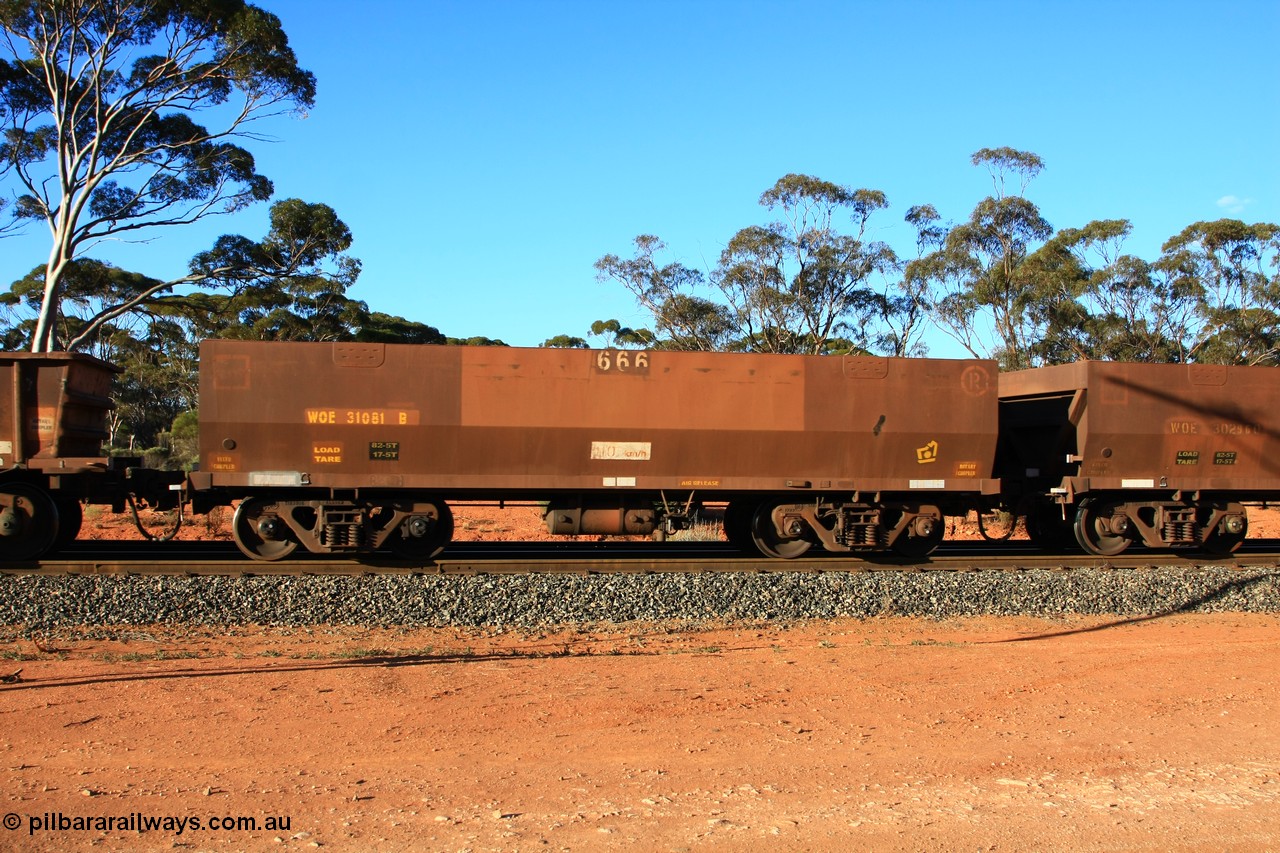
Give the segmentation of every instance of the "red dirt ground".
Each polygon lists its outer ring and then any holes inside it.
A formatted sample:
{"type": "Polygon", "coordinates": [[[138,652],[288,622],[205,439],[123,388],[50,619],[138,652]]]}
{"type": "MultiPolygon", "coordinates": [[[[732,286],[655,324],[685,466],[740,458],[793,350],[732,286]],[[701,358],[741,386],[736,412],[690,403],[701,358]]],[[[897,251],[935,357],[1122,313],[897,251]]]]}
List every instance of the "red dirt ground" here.
{"type": "MultiPolygon", "coordinates": [[[[535,634],[461,630],[168,628],[108,634],[83,630],[35,641],[15,636],[0,644],[0,676],[17,675],[0,686],[0,776],[5,803],[0,846],[36,850],[687,850],[1280,851],[1279,615],[1228,614],[1119,619],[846,620],[788,625],[609,625],[535,634]],[[200,819],[203,826],[137,831],[133,817],[200,819]],[[258,828],[209,828],[210,820],[253,818],[258,828]]],[[[508,521],[460,514],[460,535],[506,534],[508,521]]]]}
{"type": "Polygon", "coordinates": [[[1280,848],[1280,724],[1276,720],[1280,616],[1216,615],[1119,620],[972,619],[941,622],[895,619],[695,630],[660,626],[606,627],[528,635],[459,631],[204,629],[137,632],[115,642],[79,637],[3,643],[22,681],[0,685],[3,785],[9,849],[268,850],[758,850],[1274,850],[1280,848]],[[200,817],[200,830],[57,829],[57,820],[134,815],[200,817]],[[208,829],[209,818],[252,817],[260,828],[208,829]],[[288,828],[264,828],[270,817],[289,819],[288,828]]]}

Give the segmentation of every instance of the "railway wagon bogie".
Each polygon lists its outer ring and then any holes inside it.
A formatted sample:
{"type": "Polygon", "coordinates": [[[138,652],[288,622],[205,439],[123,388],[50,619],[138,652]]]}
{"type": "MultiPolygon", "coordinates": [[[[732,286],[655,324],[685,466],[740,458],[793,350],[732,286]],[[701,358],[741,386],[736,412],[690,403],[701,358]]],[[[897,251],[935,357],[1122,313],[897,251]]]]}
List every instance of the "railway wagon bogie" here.
{"type": "Polygon", "coordinates": [[[255,495],[239,501],[232,522],[233,539],[242,552],[256,560],[272,561],[287,558],[300,546],[313,553],[346,554],[370,553],[386,549],[404,558],[427,559],[438,554],[452,536],[453,525],[451,509],[442,501],[417,501],[400,496],[358,501],[350,500],[309,499],[287,493],[282,496],[255,495]]]}
{"type": "Polygon", "coordinates": [[[1176,500],[1136,500],[1129,496],[1100,494],[1080,502],[1072,528],[1078,543],[1086,552],[1103,556],[1116,556],[1133,544],[1141,543],[1151,548],[1193,547],[1213,555],[1226,555],[1235,552],[1244,542],[1248,529],[1247,509],[1241,503],[1219,500],[1180,501],[1176,500]]]}
{"type": "Polygon", "coordinates": [[[745,543],[748,534],[754,547],[767,556],[790,558],[801,556],[817,545],[829,552],[846,552],[872,550],[891,550],[908,557],[925,557],[943,541],[945,530],[943,511],[939,506],[895,499],[871,502],[819,500],[800,503],[786,497],[764,501],[746,509],[749,521],[746,528],[733,528],[743,522],[726,520],[726,530],[730,539],[745,543]]]}
{"type": "Polygon", "coordinates": [[[431,555],[447,542],[449,501],[545,501],[548,531],[562,535],[670,533],[687,526],[699,502],[730,502],[730,538],[777,557],[798,556],[816,545],[835,551],[890,547],[924,555],[941,540],[942,507],[965,506],[999,490],[989,475],[995,450],[995,364],[984,361],[654,352],[205,341],[201,355],[201,470],[191,475],[192,490],[250,503],[235,527],[240,548],[255,559],[274,559],[296,550],[362,553],[387,547],[411,558],[431,555]]]}

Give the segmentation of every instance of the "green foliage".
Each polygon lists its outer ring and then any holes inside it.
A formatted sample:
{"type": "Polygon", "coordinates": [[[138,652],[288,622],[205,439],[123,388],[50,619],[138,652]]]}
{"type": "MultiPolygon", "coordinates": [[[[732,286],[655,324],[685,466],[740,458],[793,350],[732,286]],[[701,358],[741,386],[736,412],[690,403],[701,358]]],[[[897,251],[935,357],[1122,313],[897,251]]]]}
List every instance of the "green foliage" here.
{"type": "Polygon", "coordinates": [[[219,286],[227,295],[199,293],[174,299],[175,303],[187,302],[192,321],[206,324],[201,336],[286,340],[349,340],[368,314],[366,306],[344,295],[360,273],[360,261],[343,254],[353,240],[350,231],[329,206],[288,199],[272,204],[269,233],[258,243],[238,235],[220,236],[211,250],[198,254],[191,262],[192,275],[207,286],[219,286]]]}
{"type": "Polygon", "coordinates": [[[760,196],[760,204],[783,217],[766,227],[752,226],[737,233],[722,254],[715,278],[738,316],[747,350],[784,353],[823,353],[834,335],[850,336],[861,349],[873,340],[867,332],[876,317],[884,315],[888,307],[882,294],[872,287],[872,282],[897,268],[899,259],[887,244],[864,239],[871,216],[889,206],[885,194],[877,190],[851,189],[805,175],[789,174],[760,196]],[[843,234],[834,223],[838,214],[848,214],[855,225],[853,234],[843,234]]]}
{"type": "Polygon", "coordinates": [[[1185,319],[1192,307],[1162,284],[1145,261],[1123,253],[1122,246],[1132,228],[1126,220],[1103,220],[1089,223],[1081,229],[1066,228],[1057,233],[1037,254],[1034,262],[1042,268],[1049,265],[1050,258],[1062,282],[1061,290],[1073,295],[1047,306],[1048,321],[1042,340],[1031,349],[1038,362],[1053,364],[1083,359],[1159,362],[1185,361],[1188,355],[1183,345],[1185,319]]]}
{"type": "Polygon", "coordinates": [[[192,440],[198,438],[199,426],[198,411],[191,410],[181,413],[174,421],[171,430],[171,434],[175,440],[192,440]]]}
{"type": "Polygon", "coordinates": [[[635,238],[636,255],[628,260],[612,254],[600,258],[595,264],[598,281],[612,280],[622,285],[634,295],[640,305],[653,315],[658,340],[674,349],[689,350],[715,350],[724,348],[732,331],[732,322],[727,308],[695,295],[694,291],[703,285],[704,278],[700,272],[677,262],[660,265],[654,256],[667,248],[660,239],[651,235],[642,235],[635,238]]]}
{"type": "MultiPolygon", "coordinates": [[[[600,345],[604,348],[661,348],[661,344],[649,330],[645,329],[636,330],[623,326],[615,319],[593,321],[588,337],[601,339],[600,345]]],[[[546,340],[539,346],[555,348],[591,348],[592,344],[586,338],[570,335],[560,334],[546,340]]]]}
{"type": "Polygon", "coordinates": [[[467,346],[509,346],[503,341],[482,336],[475,336],[464,339],[450,337],[445,340],[448,345],[467,346]]]}
{"type": "Polygon", "coordinates": [[[1185,295],[1196,302],[1194,318],[1187,332],[1196,361],[1211,363],[1274,364],[1280,359],[1280,225],[1262,223],[1250,225],[1234,218],[1194,223],[1166,242],[1156,268],[1164,275],[1172,292],[1185,295]]]}
{"type": "MultiPolygon", "coordinates": [[[[924,355],[928,350],[920,340],[924,330],[931,321],[932,304],[930,283],[911,262],[901,263],[902,276],[883,290],[879,316],[881,330],[876,338],[877,350],[899,357],[924,355]]],[[[916,205],[908,210],[904,219],[916,232],[916,261],[945,244],[948,229],[942,225],[940,215],[932,205],[916,205]]]]}
{"type": "MultiPolygon", "coordinates": [[[[269,233],[259,242],[239,235],[224,235],[192,260],[190,276],[166,283],[91,259],[75,259],[63,265],[59,286],[61,309],[49,331],[58,348],[83,349],[95,347],[109,326],[145,324],[162,317],[181,327],[192,341],[207,337],[225,337],[294,340],[347,340],[369,315],[362,303],[346,298],[345,291],[359,276],[360,262],[343,254],[351,242],[351,233],[329,206],[288,199],[271,205],[269,233]],[[219,291],[187,289],[173,293],[177,285],[196,282],[219,291]]],[[[29,340],[48,288],[48,268],[37,268],[0,298],[9,307],[19,336],[29,340]]]]}
{"type": "Polygon", "coordinates": [[[648,329],[633,329],[623,326],[615,319],[593,321],[590,330],[590,336],[602,338],[606,347],[617,348],[650,348],[656,343],[655,335],[648,329]]]}
{"type": "Polygon", "coordinates": [[[176,417],[170,430],[160,434],[159,438],[165,454],[162,464],[157,466],[165,469],[191,471],[199,459],[199,425],[198,412],[189,409],[176,417]]]}
{"type": "Polygon", "coordinates": [[[1047,314],[1043,309],[1070,295],[1062,290],[1051,260],[1042,258],[1037,265],[1025,263],[1037,244],[1046,241],[1054,231],[1033,203],[1020,196],[1002,195],[1009,169],[1021,174],[1023,188],[1039,169],[1038,157],[1009,149],[985,150],[974,155],[974,163],[985,163],[992,172],[998,195],[985,198],[975,207],[968,221],[950,228],[940,249],[913,262],[906,275],[909,280],[934,283],[940,288],[934,302],[935,322],[975,355],[996,357],[1006,369],[1032,367],[1034,343],[1042,338],[1047,314]],[[995,331],[995,346],[983,345],[983,332],[988,326],[995,331]]]}
{"type": "MultiPolygon", "coordinates": [[[[359,272],[359,263],[343,254],[352,237],[330,207],[287,199],[272,206],[270,232],[259,242],[236,236],[222,236],[213,249],[197,256],[191,264],[207,284],[218,284],[221,289],[171,293],[153,288],[155,280],[88,258],[68,263],[63,280],[64,308],[54,329],[58,343],[86,350],[125,369],[115,384],[117,405],[111,420],[111,446],[134,453],[153,447],[155,458],[169,463],[171,441],[165,437],[176,417],[198,404],[198,344],[205,338],[317,341],[363,340],[390,343],[445,343],[445,338],[434,327],[368,309],[344,294],[359,272]]],[[[0,295],[0,301],[8,310],[7,323],[0,327],[7,349],[29,344],[46,269],[39,268],[0,295]]],[[[190,464],[179,450],[179,465],[190,464]]]]}
{"type": "MultiPolygon", "coordinates": [[[[157,280],[140,274],[122,270],[106,262],[87,258],[68,261],[64,267],[61,279],[62,306],[50,329],[56,349],[84,348],[103,326],[118,320],[123,313],[114,309],[122,303],[141,303],[162,284],[157,280]]],[[[14,344],[29,345],[35,332],[47,285],[47,268],[41,265],[12,285],[7,293],[0,294],[0,301],[9,306],[17,319],[14,324],[20,332],[14,344]]]]}
{"type": "MultiPolygon", "coordinates": [[[[596,262],[597,279],[623,284],[655,320],[642,345],[657,348],[827,353],[876,352],[902,356],[924,354],[920,336],[930,323],[953,337],[975,356],[996,358],[1006,370],[1085,359],[1280,364],[1280,226],[1227,219],[1193,224],[1168,241],[1154,262],[1123,252],[1132,226],[1124,219],[1099,220],[1055,231],[1025,192],[1046,165],[1038,155],[1006,146],[975,151],[970,162],[990,174],[993,194],[979,201],[965,221],[945,225],[933,205],[913,205],[904,218],[916,231],[916,256],[904,263],[889,246],[866,238],[871,217],[889,206],[883,192],[856,190],[806,175],[788,174],[759,197],[762,205],[779,216],[774,222],[743,228],[729,239],[716,267],[706,275],[675,261],[660,264],[656,255],[667,247],[656,236],[639,236],[633,258],[606,255],[596,262]],[[847,215],[855,226],[846,233],[837,223],[847,215]]],[[[606,336],[606,345],[623,345],[617,321],[601,321],[592,334],[606,336]]]]}
{"type": "Polygon", "coordinates": [[[277,17],[241,0],[8,0],[0,5],[0,19],[7,36],[0,46],[8,55],[0,69],[1,176],[17,197],[8,210],[11,226],[35,219],[50,228],[52,249],[44,274],[30,345],[37,350],[80,346],[102,325],[179,282],[135,283],[128,297],[114,292],[71,338],[58,339],[56,328],[70,284],[64,278],[89,247],[107,239],[130,238],[146,230],[188,224],[210,215],[233,212],[271,197],[272,183],[257,172],[253,156],[234,142],[249,137],[245,122],[288,106],[302,111],[315,103],[315,77],[299,67],[277,17]],[[211,129],[195,122],[199,114],[220,122],[211,129]]]}
{"type": "Polygon", "coordinates": [[[1031,152],[1022,152],[1007,146],[998,148],[983,148],[971,155],[971,163],[976,166],[984,166],[991,175],[996,198],[1005,198],[1008,194],[1006,186],[1011,177],[1016,176],[1019,180],[1019,188],[1018,195],[1025,193],[1027,186],[1044,168],[1044,163],[1039,156],[1031,152]]]}
{"type": "Polygon", "coordinates": [[[902,336],[920,328],[918,324],[875,332],[874,325],[915,303],[891,297],[882,286],[884,277],[899,267],[898,259],[888,244],[865,239],[870,218],[889,204],[881,191],[848,188],[807,175],[788,174],[759,196],[761,205],[781,217],[775,222],[740,229],[729,241],[709,277],[676,261],[662,265],[654,258],[666,245],[650,234],[635,238],[636,255],[628,260],[608,254],[596,262],[598,280],[622,283],[654,319],[652,346],[659,348],[797,353],[826,352],[833,337],[851,341],[854,348],[911,346],[902,336]],[[836,224],[837,216],[848,215],[854,224],[853,233],[844,233],[836,224]]]}
{"type": "Polygon", "coordinates": [[[171,428],[158,432],[154,438],[154,445],[142,450],[143,462],[146,467],[162,470],[192,471],[199,459],[199,434],[198,413],[192,409],[181,413],[174,419],[171,428]]]}
{"type": "Polygon", "coordinates": [[[585,349],[590,347],[587,341],[583,338],[560,334],[548,339],[539,345],[544,348],[554,348],[585,349]]]}
{"type": "Polygon", "coordinates": [[[165,336],[177,333],[170,325],[159,323],[145,329],[141,339],[119,328],[112,335],[101,339],[96,352],[124,370],[116,380],[114,395],[116,406],[110,417],[110,446],[135,452],[140,448],[163,444],[162,437],[184,410],[193,409],[198,401],[197,354],[194,347],[169,346],[165,336]]]}
{"type": "Polygon", "coordinates": [[[995,194],[979,202],[968,222],[949,228],[941,241],[936,228],[921,229],[922,243],[935,246],[907,266],[904,279],[930,300],[934,322],[966,346],[970,353],[998,358],[1004,368],[1016,368],[1086,359],[1174,362],[1277,364],[1280,347],[1280,226],[1227,219],[1193,224],[1165,243],[1161,257],[1152,264],[1122,251],[1132,226],[1125,220],[1101,220],[1054,233],[1031,200],[1007,192],[1015,176],[1021,194],[1045,165],[1035,154],[1004,148],[980,150],[971,160],[991,172],[995,194]]]}
{"type": "Polygon", "coordinates": [[[372,312],[364,319],[355,335],[355,340],[365,342],[419,344],[446,344],[446,339],[436,327],[379,312],[372,312]]]}

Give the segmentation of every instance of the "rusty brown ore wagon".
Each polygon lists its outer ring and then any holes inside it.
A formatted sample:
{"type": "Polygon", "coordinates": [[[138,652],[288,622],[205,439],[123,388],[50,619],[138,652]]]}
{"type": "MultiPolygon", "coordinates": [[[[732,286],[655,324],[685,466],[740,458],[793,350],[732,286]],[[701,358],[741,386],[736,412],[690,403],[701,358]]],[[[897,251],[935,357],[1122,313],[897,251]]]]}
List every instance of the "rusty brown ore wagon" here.
{"type": "Polygon", "coordinates": [[[1248,532],[1244,502],[1280,501],[1276,414],[1280,401],[1280,371],[1270,368],[1089,362],[1002,374],[988,361],[650,352],[208,341],[201,348],[201,468],[189,475],[145,469],[136,458],[105,457],[101,450],[113,408],[109,391],[116,367],[82,354],[0,353],[0,560],[29,561],[76,537],[83,503],[106,504],[119,512],[136,500],[162,509],[188,502],[198,512],[235,503],[234,535],[242,551],[257,559],[279,559],[297,550],[354,555],[388,549],[413,559],[435,555],[452,536],[450,501],[540,502],[550,531],[566,535],[664,533],[685,527],[703,502],[725,504],[725,529],[732,541],[777,557],[797,557],[817,545],[830,551],[891,549],[907,555],[927,555],[943,537],[943,515],[996,506],[1025,515],[1033,539],[1056,546],[1071,538],[1091,554],[1116,555],[1134,543],[1231,553],[1248,532]]]}
{"type": "Polygon", "coordinates": [[[1082,362],[1001,374],[1000,379],[1001,440],[1000,469],[1006,490],[1031,497],[1027,523],[1035,536],[1049,544],[1072,535],[1088,553],[1117,555],[1136,541],[1151,547],[1192,547],[1227,554],[1239,547],[1247,533],[1247,514],[1241,501],[1273,501],[1280,498],[1280,450],[1275,427],[1280,405],[1280,370],[1270,367],[1082,362]]]}
{"type": "Polygon", "coordinates": [[[0,353],[0,559],[20,561],[36,558],[58,544],[75,540],[82,522],[82,502],[108,504],[120,512],[134,493],[155,506],[175,506],[180,494],[167,488],[181,482],[180,474],[144,470],[138,457],[106,457],[101,449],[108,436],[108,420],[115,406],[111,398],[112,379],[120,369],[86,354],[59,353],[0,353]]]}
{"type": "Polygon", "coordinates": [[[638,351],[447,347],[345,343],[265,343],[210,340],[201,349],[201,468],[189,478],[196,510],[238,501],[233,534],[242,551],[256,559],[279,559],[301,547],[317,553],[360,553],[388,548],[408,558],[435,555],[452,535],[449,501],[539,501],[551,532],[563,534],[646,534],[683,528],[701,502],[725,502],[729,538],[775,557],[796,557],[818,544],[827,550],[886,549],[922,556],[944,536],[943,514],[960,513],[999,490],[991,475],[997,440],[997,371],[992,361],[638,351]]]}

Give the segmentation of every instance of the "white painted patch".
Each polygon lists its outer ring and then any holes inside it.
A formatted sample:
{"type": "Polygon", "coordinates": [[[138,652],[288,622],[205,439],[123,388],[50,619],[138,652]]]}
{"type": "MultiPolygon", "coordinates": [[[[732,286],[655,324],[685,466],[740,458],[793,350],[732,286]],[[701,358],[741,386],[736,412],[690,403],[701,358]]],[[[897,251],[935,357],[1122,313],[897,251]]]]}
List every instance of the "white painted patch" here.
{"type": "Polygon", "coordinates": [[[300,486],[304,484],[304,478],[300,472],[292,471],[255,471],[249,473],[249,484],[253,486],[300,486]]]}
{"type": "Polygon", "coordinates": [[[603,477],[603,487],[636,487],[636,477],[603,477]]]}
{"type": "Polygon", "coordinates": [[[909,487],[912,489],[933,489],[940,490],[945,489],[945,480],[909,480],[909,487]]]}
{"type": "Polygon", "coordinates": [[[651,457],[651,442],[626,442],[592,441],[590,458],[594,460],[629,461],[649,461],[651,457]]]}

